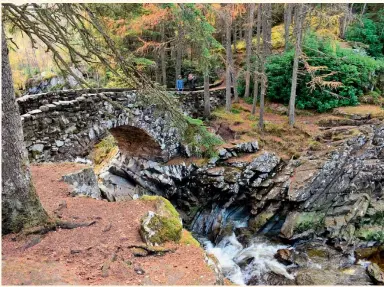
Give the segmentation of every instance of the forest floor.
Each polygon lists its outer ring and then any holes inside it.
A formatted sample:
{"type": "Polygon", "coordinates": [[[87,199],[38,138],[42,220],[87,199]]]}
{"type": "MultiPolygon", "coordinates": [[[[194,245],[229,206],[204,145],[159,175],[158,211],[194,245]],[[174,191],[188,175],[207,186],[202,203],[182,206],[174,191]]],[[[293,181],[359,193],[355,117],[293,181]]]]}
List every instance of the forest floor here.
{"type": "MultiPolygon", "coordinates": [[[[302,110],[296,110],[295,123],[293,128],[288,125],[287,107],[281,104],[271,103],[266,104],[264,117],[265,127],[263,133],[258,129],[259,113],[259,107],[257,107],[255,115],[251,115],[252,105],[247,103],[242,98],[238,103],[232,104],[232,113],[227,113],[223,107],[212,112],[213,118],[208,124],[210,128],[221,136],[226,141],[226,145],[239,142],[258,140],[261,149],[277,153],[281,157],[286,160],[301,155],[299,154],[308,149],[328,148],[321,139],[326,129],[323,124],[332,121],[340,121],[342,125],[347,126],[341,121],[354,116],[358,116],[372,118],[384,119],[384,111],[380,106],[372,105],[361,105],[354,107],[344,107],[336,109],[331,113],[317,113],[312,111],[302,110]]],[[[338,140],[335,136],[334,140],[338,140]]]]}
{"type": "Polygon", "coordinates": [[[204,261],[204,252],[201,247],[180,243],[166,244],[166,248],[175,248],[176,251],[160,256],[135,257],[128,245],[143,244],[139,234],[140,219],[146,212],[154,208],[153,203],[147,201],[135,200],[123,202],[110,202],[82,197],[71,197],[69,186],[60,179],[64,175],[82,169],[85,165],[70,163],[60,163],[50,164],[31,165],[34,185],[44,207],[52,218],[59,218],[64,221],[77,222],[85,222],[96,221],[92,226],[70,229],[60,229],[50,232],[45,235],[31,235],[27,237],[22,237],[12,234],[2,237],[2,284],[9,285],[60,285],[64,284],[89,285],[214,285],[216,276],[204,261]]]}

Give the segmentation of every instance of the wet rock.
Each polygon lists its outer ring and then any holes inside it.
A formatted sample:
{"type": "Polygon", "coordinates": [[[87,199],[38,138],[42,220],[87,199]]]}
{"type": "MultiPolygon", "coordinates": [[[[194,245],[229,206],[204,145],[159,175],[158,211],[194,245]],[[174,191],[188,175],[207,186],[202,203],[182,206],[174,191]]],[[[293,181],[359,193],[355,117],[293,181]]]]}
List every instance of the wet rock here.
{"type": "Polygon", "coordinates": [[[101,199],[101,194],[100,190],[98,186],[97,179],[92,168],[86,168],[81,171],[69,174],[63,176],[63,181],[71,185],[72,189],[72,195],[78,196],[79,195],[88,196],[97,199],[101,199]]]}
{"type": "Polygon", "coordinates": [[[368,274],[371,278],[375,284],[384,285],[384,273],[376,263],[373,263],[368,266],[367,271],[368,274]]]}
{"type": "Polygon", "coordinates": [[[280,262],[287,265],[292,264],[293,262],[291,256],[292,258],[292,254],[291,250],[287,249],[279,249],[275,255],[274,257],[280,262]]]}
{"type": "Polygon", "coordinates": [[[286,278],[285,276],[272,272],[268,272],[263,274],[259,277],[255,276],[250,279],[247,281],[247,285],[272,285],[276,286],[281,285],[295,285],[295,280],[293,279],[286,278]]]}

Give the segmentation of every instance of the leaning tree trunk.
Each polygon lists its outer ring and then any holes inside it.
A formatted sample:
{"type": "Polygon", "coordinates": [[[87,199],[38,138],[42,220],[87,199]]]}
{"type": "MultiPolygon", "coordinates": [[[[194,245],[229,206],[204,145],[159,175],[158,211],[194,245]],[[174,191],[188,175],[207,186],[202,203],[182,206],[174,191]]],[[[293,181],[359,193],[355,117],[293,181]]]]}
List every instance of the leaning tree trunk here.
{"type": "Polygon", "coordinates": [[[231,59],[230,61],[231,55],[231,39],[230,30],[231,24],[230,13],[226,9],[225,14],[224,20],[226,35],[225,39],[226,47],[226,111],[230,112],[231,110],[231,59]]]}
{"type": "Polygon", "coordinates": [[[246,73],[245,82],[246,82],[244,98],[250,97],[249,96],[250,84],[251,66],[250,61],[252,49],[252,35],[253,27],[254,15],[255,3],[250,3],[249,6],[250,11],[249,12],[249,17],[247,25],[246,46],[246,73]]]}
{"type": "Polygon", "coordinates": [[[252,107],[252,115],[256,115],[256,106],[259,90],[259,74],[258,76],[261,57],[260,56],[260,38],[261,26],[261,22],[262,4],[258,4],[257,19],[257,33],[256,38],[257,42],[256,47],[256,53],[257,59],[255,69],[255,73],[254,78],[255,76],[254,85],[254,95],[252,107]]]}
{"type": "Polygon", "coordinates": [[[4,28],[2,28],[2,234],[14,232],[18,232],[25,227],[29,227],[45,223],[48,219],[48,215],[43,208],[35,191],[32,183],[27,152],[24,144],[22,126],[20,114],[16,103],[6,41],[5,38],[4,28]]]}
{"type": "Polygon", "coordinates": [[[289,47],[289,31],[291,23],[292,17],[292,3],[286,3],[285,7],[284,16],[285,34],[285,51],[287,51],[289,47]]]}
{"type": "Polygon", "coordinates": [[[209,83],[209,75],[208,73],[204,73],[204,114],[205,118],[209,118],[210,116],[210,100],[209,83]]]}
{"type": "Polygon", "coordinates": [[[162,80],[162,84],[166,86],[167,85],[166,78],[166,57],[165,40],[165,25],[164,23],[160,25],[161,33],[161,40],[162,44],[160,52],[161,62],[162,80]]]}
{"type": "Polygon", "coordinates": [[[301,43],[302,29],[302,25],[304,17],[303,12],[303,3],[298,3],[296,7],[295,12],[295,24],[296,38],[295,51],[293,67],[292,78],[291,91],[289,105],[289,126],[293,126],[295,122],[295,104],[296,94],[297,82],[298,66],[299,58],[301,54],[301,43]]]}

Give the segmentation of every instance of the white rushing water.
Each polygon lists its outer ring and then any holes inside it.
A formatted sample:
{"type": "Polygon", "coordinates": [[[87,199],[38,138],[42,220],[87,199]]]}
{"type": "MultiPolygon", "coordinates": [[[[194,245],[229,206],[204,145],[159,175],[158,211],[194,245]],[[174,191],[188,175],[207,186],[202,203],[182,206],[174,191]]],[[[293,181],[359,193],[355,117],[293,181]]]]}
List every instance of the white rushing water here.
{"type": "Polygon", "coordinates": [[[219,261],[225,276],[235,284],[244,285],[250,279],[254,277],[261,279],[262,274],[272,271],[273,272],[284,276],[290,279],[294,279],[294,276],[287,272],[287,266],[284,265],[278,262],[274,257],[278,249],[287,248],[289,246],[274,244],[258,237],[254,238],[251,244],[245,248],[242,245],[237,239],[234,233],[231,234],[233,235],[225,237],[215,246],[208,239],[202,240],[202,242],[208,254],[213,254],[219,261]],[[245,266],[242,268],[239,266],[245,266]],[[251,262],[247,264],[250,260],[251,262]]]}

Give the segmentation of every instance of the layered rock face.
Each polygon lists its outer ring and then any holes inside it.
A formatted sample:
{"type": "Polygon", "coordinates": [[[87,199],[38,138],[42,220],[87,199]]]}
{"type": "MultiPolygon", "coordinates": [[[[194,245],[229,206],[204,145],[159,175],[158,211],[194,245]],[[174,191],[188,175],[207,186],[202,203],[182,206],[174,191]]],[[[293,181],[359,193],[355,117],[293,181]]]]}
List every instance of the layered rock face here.
{"type": "Polygon", "coordinates": [[[367,241],[376,239],[383,231],[384,181],[384,125],[365,126],[361,135],[342,142],[332,152],[309,152],[298,159],[285,163],[276,154],[266,151],[259,151],[257,142],[242,143],[219,150],[218,157],[210,160],[207,164],[200,166],[193,164],[164,165],[156,162],[135,158],[129,158],[120,153],[106,172],[128,178],[148,191],[168,198],[178,207],[185,223],[192,228],[192,219],[198,214],[205,216],[198,224],[205,233],[212,233],[217,236],[230,225],[234,229],[237,224],[231,225],[231,217],[224,211],[234,210],[239,206],[247,215],[243,219],[251,232],[260,232],[281,237],[291,241],[323,235],[333,240],[350,242],[359,238],[367,241]]]}
{"type": "MultiPolygon", "coordinates": [[[[384,125],[374,127],[366,127],[365,134],[344,142],[340,148],[325,156],[321,154],[308,155],[290,163],[286,170],[292,169],[292,175],[289,182],[289,187],[284,199],[297,205],[294,211],[289,213],[281,231],[281,235],[289,239],[307,236],[312,233],[326,233],[329,238],[341,238],[347,241],[355,237],[365,237],[362,233],[370,218],[376,218],[383,220],[384,192],[384,125]],[[291,166],[297,166],[294,170],[291,166]]],[[[378,226],[373,220],[370,229],[384,232],[384,225],[378,226]]],[[[366,239],[370,239],[368,234],[366,239]]]]}

